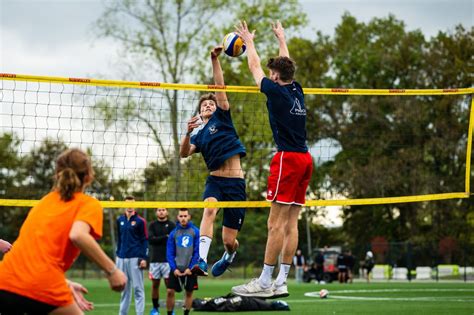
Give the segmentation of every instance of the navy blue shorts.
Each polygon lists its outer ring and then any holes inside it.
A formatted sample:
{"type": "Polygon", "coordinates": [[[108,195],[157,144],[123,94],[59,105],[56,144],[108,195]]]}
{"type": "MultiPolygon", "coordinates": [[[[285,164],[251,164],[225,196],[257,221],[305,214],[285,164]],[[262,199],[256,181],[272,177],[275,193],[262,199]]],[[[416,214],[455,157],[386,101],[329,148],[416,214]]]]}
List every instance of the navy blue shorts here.
{"type": "MultiPolygon", "coordinates": [[[[246,187],[245,180],[240,178],[232,178],[213,176],[211,175],[207,177],[205,189],[203,196],[204,200],[210,197],[214,197],[219,201],[246,201],[246,187]]],[[[244,221],[245,215],[245,208],[224,208],[223,222],[223,226],[240,231],[244,221]]]]}

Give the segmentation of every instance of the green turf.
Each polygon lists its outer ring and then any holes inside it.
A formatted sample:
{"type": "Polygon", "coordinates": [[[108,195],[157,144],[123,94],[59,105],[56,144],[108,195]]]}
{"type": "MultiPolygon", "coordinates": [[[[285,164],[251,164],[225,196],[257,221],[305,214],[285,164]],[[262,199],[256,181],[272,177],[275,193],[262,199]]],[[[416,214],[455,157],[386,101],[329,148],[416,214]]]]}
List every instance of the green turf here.
{"type": "MultiPolygon", "coordinates": [[[[284,299],[290,306],[292,312],[265,312],[265,314],[361,314],[400,314],[404,315],[415,314],[447,314],[451,315],[460,314],[474,314],[474,283],[373,283],[369,284],[363,283],[358,283],[342,285],[336,283],[323,285],[309,284],[296,284],[290,280],[289,286],[290,296],[284,299]],[[323,299],[305,296],[306,292],[318,292],[323,288],[328,289],[330,293],[329,299],[323,299]]],[[[92,300],[95,304],[95,309],[91,314],[117,314],[120,296],[108,288],[107,280],[77,280],[82,283],[89,289],[88,299],[92,300]]],[[[200,278],[200,289],[194,293],[197,298],[220,296],[228,293],[233,285],[242,284],[243,280],[236,280],[204,279],[200,278]]],[[[145,314],[149,314],[151,306],[150,289],[150,281],[146,280],[146,307],[145,314]]],[[[135,314],[133,303],[128,314],[135,314]]],[[[244,312],[249,315],[260,314],[262,312],[244,312]]],[[[167,315],[162,302],[161,314],[167,315]]],[[[182,309],[176,309],[176,315],[183,314],[182,309]]],[[[165,293],[162,287],[160,291],[162,297],[165,293]]],[[[182,298],[182,294],[177,294],[177,300],[182,298]]],[[[229,314],[227,313],[213,313],[217,314],[229,314]]]]}

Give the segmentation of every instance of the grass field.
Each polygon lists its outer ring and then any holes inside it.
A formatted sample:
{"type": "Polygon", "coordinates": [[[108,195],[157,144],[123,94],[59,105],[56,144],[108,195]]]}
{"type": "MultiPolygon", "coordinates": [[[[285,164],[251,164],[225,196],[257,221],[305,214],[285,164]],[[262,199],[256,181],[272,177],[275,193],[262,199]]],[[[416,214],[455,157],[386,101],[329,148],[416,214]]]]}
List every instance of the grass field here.
{"type": "MultiPolygon", "coordinates": [[[[323,285],[309,284],[296,284],[290,280],[289,286],[290,296],[284,300],[290,305],[291,312],[265,312],[265,314],[338,314],[401,314],[405,315],[414,314],[447,314],[451,315],[460,314],[474,315],[474,283],[375,283],[367,284],[363,282],[345,285],[341,285],[336,283],[323,285]],[[310,296],[312,291],[315,295],[322,288],[328,289],[330,293],[328,300],[310,296]]],[[[120,296],[116,293],[109,290],[107,280],[87,280],[77,279],[89,289],[88,299],[92,300],[96,306],[92,314],[117,314],[120,296]]],[[[199,298],[220,296],[229,293],[231,286],[243,283],[241,280],[200,279],[200,289],[194,293],[199,298]]],[[[150,290],[150,281],[146,280],[146,309],[145,314],[149,313],[151,307],[150,290]]],[[[162,302],[161,302],[161,314],[167,315],[162,302]]],[[[184,313],[180,308],[175,308],[176,315],[184,313]]],[[[133,303],[128,314],[135,314],[133,303]]],[[[249,315],[260,314],[262,312],[244,312],[249,315]]],[[[182,299],[182,294],[177,294],[177,300],[182,299]]],[[[165,292],[161,287],[160,293],[163,297],[165,292]]],[[[229,314],[227,313],[212,313],[216,314],[229,314]]]]}

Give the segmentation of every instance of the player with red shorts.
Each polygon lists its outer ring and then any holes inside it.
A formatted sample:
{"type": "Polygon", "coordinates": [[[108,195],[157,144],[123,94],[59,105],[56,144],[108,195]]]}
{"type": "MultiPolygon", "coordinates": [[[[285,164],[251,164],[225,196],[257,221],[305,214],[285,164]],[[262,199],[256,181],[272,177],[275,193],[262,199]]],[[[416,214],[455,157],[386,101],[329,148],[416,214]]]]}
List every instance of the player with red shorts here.
{"type": "Polygon", "coordinates": [[[298,243],[298,217],[302,206],[305,202],[305,194],[311,177],[313,166],[312,159],[306,144],[306,112],[303,89],[299,83],[294,81],[295,63],[289,56],[283,29],[279,22],[272,26],[273,31],[278,40],[280,49],[279,56],[268,61],[267,66],[270,71],[270,76],[266,77],[261,67],[260,60],[254,45],[254,32],[250,33],[244,21],[237,28],[237,32],[246,43],[249,68],[261,92],[266,95],[269,118],[274,140],[278,151],[273,158],[270,165],[270,174],[268,179],[267,200],[272,201],[268,222],[268,233],[263,270],[259,278],[253,280],[249,283],[231,288],[236,295],[269,298],[289,296],[286,281],[287,277],[298,243]],[[279,273],[275,281],[272,281],[272,273],[281,253],[282,257],[279,273]]]}

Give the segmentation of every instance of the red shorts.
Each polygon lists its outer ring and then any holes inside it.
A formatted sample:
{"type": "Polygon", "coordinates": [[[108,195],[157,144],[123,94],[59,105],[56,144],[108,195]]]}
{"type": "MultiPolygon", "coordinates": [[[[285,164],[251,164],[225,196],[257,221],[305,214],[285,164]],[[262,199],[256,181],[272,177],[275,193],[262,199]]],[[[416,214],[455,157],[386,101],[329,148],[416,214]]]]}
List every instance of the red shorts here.
{"type": "Polygon", "coordinates": [[[267,200],[285,204],[291,204],[304,205],[306,192],[312,173],[313,165],[311,156],[309,152],[304,153],[296,152],[287,152],[281,151],[276,153],[271,162],[270,167],[270,174],[268,178],[267,196],[267,200]]]}

